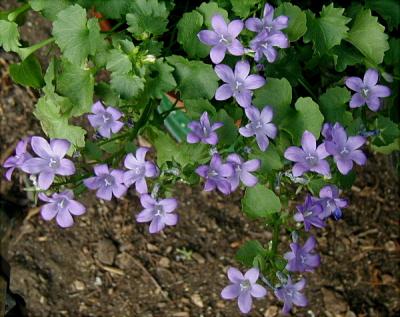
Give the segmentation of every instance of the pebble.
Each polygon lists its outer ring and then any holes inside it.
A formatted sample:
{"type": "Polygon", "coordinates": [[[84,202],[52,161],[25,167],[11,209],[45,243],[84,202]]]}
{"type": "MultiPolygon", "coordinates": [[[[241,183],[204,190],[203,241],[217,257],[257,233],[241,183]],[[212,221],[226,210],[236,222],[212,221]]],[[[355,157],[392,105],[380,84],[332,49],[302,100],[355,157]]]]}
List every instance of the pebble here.
{"type": "Polygon", "coordinates": [[[152,252],[156,252],[160,250],[159,249],[156,245],[149,243],[147,243],[146,246],[148,250],[148,251],[152,252]]]}
{"type": "Polygon", "coordinates": [[[169,268],[170,266],[170,260],[168,258],[164,257],[163,257],[159,260],[158,265],[161,267],[165,268],[169,268]]]}
{"type": "Polygon", "coordinates": [[[134,260],[132,256],[129,254],[125,252],[122,253],[117,255],[116,259],[115,261],[117,266],[121,269],[128,269],[132,267],[133,265],[134,260]]]}
{"type": "Polygon", "coordinates": [[[334,315],[341,313],[346,312],[348,308],[348,306],[346,302],[340,295],[335,292],[331,290],[326,288],[322,288],[321,290],[322,292],[326,310],[334,315]]]}
{"type": "Polygon", "coordinates": [[[172,316],[175,317],[190,317],[189,313],[187,312],[175,312],[177,313],[173,313],[172,316]]]}
{"type": "Polygon", "coordinates": [[[96,276],[94,284],[96,286],[101,286],[103,284],[101,278],[97,276],[96,276]]]}
{"type": "Polygon", "coordinates": [[[205,262],[205,258],[201,255],[198,253],[194,252],[192,255],[192,258],[197,262],[200,264],[204,264],[205,262]]]}
{"type": "Polygon", "coordinates": [[[273,305],[271,307],[270,305],[266,311],[265,310],[264,317],[276,317],[278,315],[279,309],[277,306],[273,305]]]}
{"type": "Polygon", "coordinates": [[[390,240],[391,241],[387,241],[385,244],[385,249],[389,252],[395,252],[396,250],[396,246],[395,242],[394,242],[390,240]]]}
{"type": "Polygon", "coordinates": [[[73,282],[73,286],[75,290],[80,291],[84,290],[85,289],[85,285],[82,281],[76,280],[73,282]]]}
{"type": "Polygon", "coordinates": [[[113,242],[111,240],[107,239],[102,239],[104,240],[99,241],[97,245],[97,254],[98,260],[102,263],[106,265],[112,265],[114,261],[115,257],[117,253],[117,249],[113,242]]]}
{"type": "Polygon", "coordinates": [[[191,297],[192,302],[197,306],[201,308],[205,307],[204,306],[203,302],[199,294],[193,294],[191,297]]]}

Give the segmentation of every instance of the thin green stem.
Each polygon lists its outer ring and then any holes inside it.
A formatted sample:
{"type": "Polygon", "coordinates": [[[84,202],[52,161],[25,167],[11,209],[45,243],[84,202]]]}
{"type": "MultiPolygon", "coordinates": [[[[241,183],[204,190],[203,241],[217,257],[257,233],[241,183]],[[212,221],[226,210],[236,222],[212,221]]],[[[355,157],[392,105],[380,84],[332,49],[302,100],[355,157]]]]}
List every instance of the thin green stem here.
{"type": "Polygon", "coordinates": [[[275,255],[277,254],[277,250],[279,243],[279,238],[281,226],[281,220],[279,214],[273,216],[276,218],[274,219],[273,228],[272,244],[271,249],[272,253],[275,255]]]}
{"type": "Polygon", "coordinates": [[[30,9],[30,7],[29,3],[25,3],[25,4],[15,9],[15,10],[8,14],[7,19],[12,22],[16,20],[19,15],[22,14],[30,9]]]}
{"type": "Polygon", "coordinates": [[[316,100],[317,103],[318,99],[316,96],[313,92],[310,85],[309,84],[304,78],[298,78],[298,82],[302,85],[314,100],[315,102],[316,100]]]}
{"type": "Polygon", "coordinates": [[[18,53],[21,59],[23,60],[36,51],[45,46],[54,42],[55,40],[54,36],[43,41],[33,45],[29,47],[20,48],[18,49],[18,53]]]}

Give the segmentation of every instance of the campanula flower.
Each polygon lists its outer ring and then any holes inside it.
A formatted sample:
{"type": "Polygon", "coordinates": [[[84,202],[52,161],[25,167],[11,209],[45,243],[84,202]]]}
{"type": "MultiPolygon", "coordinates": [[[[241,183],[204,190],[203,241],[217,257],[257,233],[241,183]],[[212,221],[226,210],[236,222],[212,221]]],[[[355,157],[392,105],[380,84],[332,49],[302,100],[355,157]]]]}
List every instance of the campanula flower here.
{"type": "Polygon", "coordinates": [[[257,107],[251,106],[245,109],[245,113],[250,122],[246,126],[239,129],[239,133],[245,137],[255,136],[258,145],[261,151],[265,151],[269,144],[269,138],[274,139],[277,134],[277,129],[275,125],[271,123],[273,116],[273,111],[271,107],[267,106],[262,109],[261,114],[257,107]]]}
{"type": "Polygon", "coordinates": [[[388,87],[381,85],[377,85],[379,75],[376,69],[368,69],[365,74],[363,80],[358,77],[350,77],[346,79],[345,83],[347,87],[356,92],[352,97],[350,103],[350,108],[355,108],[360,107],[366,104],[370,110],[377,112],[381,106],[381,102],[379,98],[387,97],[392,93],[388,87]]]}
{"type": "Polygon", "coordinates": [[[136,216],[136,220],[141,223],[144,222],[151,222],[149,228],[149,233],[156,233],[164,229],[166,225],[173,226],[177,224],[178,219],[178,215],[172,212],[177,208],[177,200],[173,198],[170,198],[158,200],[147,194],[141,194],[140,201],[144,209],[136,216]]]}
{"type": "Polygon", "coordinates": [[[188,124],[190,131],[187,136],[187,143],[196,143],[201,142],[206,144],[215,145],[218,143],[218,136],[215,131],[224,125],[222,122],[217,122],[211,125],[207,112],[203,112],[202,117],[201,115],[200,121],[193,121],[188,124]]]}
{"type": "Polygon", "coordinates": [[[307,306],[308,302],[304,294],[303,295],[300,291],[305,287],[306,281],[304,278],[297,282],[298,283],[293,283],[290,276],[289,276],[286,283],[277,288],[274,292],[277,298],[284,303],[282,311],[283,314],[288,314],[294,305],[298,306],[303,307],[307,306]]]}
{"type": "Polygon", "coordinates": [[[123,183],[123,179],[124,171],[115,169],[110,171],[107,164],[99,164],[94,167],[95,176],[85,179],[84,182],[85,186],[92,190],[97,190],[96,195],[99,198],[106,200],[111,200],[112,196],[113,195],[118,198],[122,197],[126,192],[127,188],[123,183]]]}
{"type": "Polygon", "coordinates": [[[121,119],[122,113],[116,109],[110,106],[105,109],[100,100],[93,105],[91,110],[93,114],[88,114],[88,119],[91,125],[97,130],[100,135],[106,138],[110,138],[112,133],[117,133],[123,127],[123,123],[117,119],[121,119]]]}
{"type": "Polygon", "coordinates": [[[3,165],[3,167],[8,169],[5,174],[6,179],[10,182],[12,175],[13,171],[17,168],[21,168],[21,167],[24,162],[32,157],[30,153],[27,152],[27,146],[29,142],[30,138],[26,138],[19,141],[16,147],[14,156],[11,156],[6,159],[3,165]]]}
{"type": "Polygon", "coordinates": [[[330,154],[326,151],[324,142],[317,147],[316,144],[316,139],[314,135],[308,131],[304,131],[301,142],[301,147],[292,146],[286,149],[284,156],[287,159],[295,162],[292,170],[293,176],[297,177],[303,175],[307,171],[312,171],[326,176],[330,174],[330,168],[328,162],[324,159],[330,154]]]}
{"type": "Polygon", "coordinates": [[[257,89],[263,86],[266,81],[262,76],[253,74],[249,76],[250,70],[250,65],[248,61],[240,61],[236,63],[234,73],[229,66],[222,64],[216,65],[214,69],[218,77],[226,83],[218,88],[215,95],[215,100],[226,100],[233,96],[240,106],[245,108],[251,105],[252,92],[251,90],[257,89]]]}
{"type": "Polygon", "coordinates": [[[44,138],[36,136],[31,137],[31,145],[32,149],[39,157],[28,158],[22,165],[21,168],[24,172],[31,174],[39,174],[38,181],[38,185],[40,189],[46,190],[50,187],[54,180],[55,175],[69,176],[75,174],[75,167],[72,161],[64,158],[70,147],[70,142],[63,139],[51,139],[49,144],[44,138]]]}
{"type": "Polygon", "coordinates": [[[226,161],[232,165],[234,171],[233,175],[229,179],[230,184],[232,192],[236,190],[239,185],[240,180],[246,187],[251,187],[256,185],[258,181],[257,177],[251,174],[250,172],[254,172],[260,168],[261,163],[259,159],[254,159],[244,162],[243,158],[239,155],[235,153],[228,155],[226,161]]]}
{"type": "Polygon", "coordinates": [[[64,228],[72,226],[74,222],[72,215],[79,216],[85,213],[86,209],[82,204],[72,198],[74,198],[73,192],[71,190],[67,190],[61,193],[54,193],[50,198],[43,193],[39,193],[38,197],[43,201],[48,202],[41,207],[41,215],[44,220],[49,221],[55,217],[56,221],[59,226],[64,228]]]}
{"type": "Polygon", "coordinates": [[[140,147],[136,150],[136,154],[129,153],[125,158],[124,165],[128,170],[124,173],[123,178],[124,184],[128,187],[135,183],[136,192],[143,194],[148,192],[148,189],[145,177],[155,177],[159,174],[158,169],[154,163],[149,161],[145,161],[145,156],[149,149],[144,147],[140,147]]]}
{"type": "Polygon", "coordinates": [[[281,30],[287,28],[289,19],[287,16],[279,16],[274,19],[274,8],[266,2],[263,12],[263,16],[261,19],[257,18],[250,18],[246,20],[245,25],[248,30],[259,33],[265,31],[271,34],[276,33],[281,33],[281,30]]]}
{"type": "Polygon", "coordinates": [[[227,286],[223,289],[221,293],[221,297],[225,299],[233,299],[238,298],[238,305],[241,312],[246,314],[251,310],[252,306],[252,297],[259,298],[265,297],[268,291],[261,285],[256,283],[259,277],[259,268],[251,268],[243,275],[237,268],[229,267],[227,274],[231,284],[227,286]]]}
{"type": "Polygon", "coordinates": [[[309,231],[312,225],[313,226],[318,228],[322,228],[326,225],[322,218],[323,209],[320,203],[316,202],[312,199],[311,195],[307,195],[306,199],[303,205],[296,206],[297,212],[294,216],[295,221],[299,222],[303,222],[304,224],[305,231],[309,231]]]}
{"type": "Polygon", "coordinates": [[[280,32],[271,34],[267,32],[260,32],[250,43],[250,48],[255,52],[254,61],[258,62],[265,56],[269,63],[273,63],[277,59],[278,53],[275,47],[284,48],[289,47],[289,42],[287,38],[284,34],[280,32]]]}
{"type": "Polygon", "coordinates": [[[334,185],[327,185],[322,188],[319,193],[319,198],[320,196],[319,202],[323,208],[323,213],[321,214],[322,220],[331,216],[337,220],[341,218],[342,213],[341,208],[344,208],[348,206],[348,201],[345,199],[339,198],[339,189],[334,185]]]}
{"type": "Polygon", "coordinates": [[[224,58],[227,50],[231,55],[240,56],[244,54],[244,49],[241,43],[236,38],[240,33],[244,26],[242,20],[235,20],[227,24],[222,16],[217,14],[212,17],[211,22],[214,31],[208,30],[203,30],[198,33],[198,37],[201,42],[207,45],[212,46],[210,53],[210,58],[214,64],[219,64],[224,58]]]}
{"type": "Polygon", "coordinates": [[[320,265],[320,256],[311,252],[314,250],[316,244],[316,240],[314,236],[310,236],[306,242],[303,247],[296,242],[290,244],[291,251],[284,254],[284,258],[289,261],[286,266],[286,270],[293,272],[313,272],[315,268],[320,265]]]}

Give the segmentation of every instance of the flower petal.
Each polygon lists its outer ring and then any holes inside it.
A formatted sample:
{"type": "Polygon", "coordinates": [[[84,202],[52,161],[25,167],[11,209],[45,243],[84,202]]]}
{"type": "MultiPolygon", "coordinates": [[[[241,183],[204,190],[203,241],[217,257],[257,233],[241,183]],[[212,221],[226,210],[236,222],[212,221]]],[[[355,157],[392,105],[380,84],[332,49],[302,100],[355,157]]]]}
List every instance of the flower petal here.
{"type": "Polygon", "coordinates": [[[48,203],[50,204],[46,204],[41,207],[41,215],[44,220],[48,221],[54,218],[56,215],[58,211],[57,207],[55,203],[48,203]]]}
{"type": "Polygon", "coordinates": [[[50,140],[50,146],[52,150],[52,152],[60,158],[64,157],[68,151],[70,147],[71,143],[67,140],[63,139],[54,139],[50,140]]]}
{"type": "Polygon", "coordinates": [[[378,78],[378,72],[374,69],[368,69],[365,74],[363,80],[364,84],[369,87],[375,86],[377,84],[378,78]]]}
{"type": "Polygon", "coordinates": [[[228,25],[228,32],[231,37],[236,38],[240,33],[243,29],[244,25],[243,21],[239,20],[232,20],[228,25]]]}
{"type": "Polygon", "coordinates": [[[350,77],[346,79],[345,84],[347,87],[354,91],[358,92],[362,91],[361,90],[364,86],[363,81],[358,77],[350,77]]]}
{"type": "Polygon", "coordinates": [[[310,132],[306,130],[303,134],[302,137],[301,141],[302,147],[303,148],[305,152],[312,153],[316,151],[316,139],[314,135],[310,132]]]}
{"type": "Polygon", "coordinates": [[[211,19],[211,23],[213,28],[217,33],[222,34],[226,34],[228,29],[227,26],[227,25],[224,19],[220,14],[215,14],[211,19]]]}
{"type": "Polygon", "coordinates": [[[301,148],[294,146],[290,146],[292,147],[287,148],[285,152],[284,153],[284,157],[289,160],[291,161],[298,162],[302,162],[304,159],[304,152],[301,148]]]}
{"type": "Polygon", "coordinates": [[[266,81],[262,76],[258,75],[251,75],[247,77],[244,82],[244,87],[247,89],[257,89],[263,86],[266,82],[266,81]]]}
{"type": "Polygon", "coordinates": [[[365,104],[366,102],[365,98],[359,93],[355,93],[352,97],[349,104],[350,108],[356,108],[361,106],[365,104]]]}
{"type": "Polygon", "coordinates": [[[222,62],[225,56],[227,47],[222,44],[217,44],[217,45],[211,48],[210,55],[211,60],[214,64],[218,64],[222,62]]]}
{"type": "Polygon", "coordinates": [[[232,83],[235,81],[234,74],[232,70],[229,66],[223,64],[219,64],[214,67],[214,70],[218,77],[222,80],[227,83],[232,83]]]}
{"type": "Polygon", "coordinates": [[[67,176],[73,175],[75,172],[75,168],[74,164],[71,160],[67,159],[61,159],[60,161],[60,165],[57,169],[56,172],[58,175],[67,176]]]}
{"type": "Polygon", "coordinates": [[[215,94],[215,99],[218,100],[225,100],[230,98],[231,96],[232,98],[233,92],[231,86],[228,84],[222,84],[217,90],[215,94]]]}
{"type": "Polygon", "coordinates": [[[219,42],[219,37],[217,33],[213,31],[207,30],[202,30],[197,35],[200,41],[205,44],[211,46],[217,45],[219,42]]]}
{"type": "Polygon", "coordinates": [[[74,222],[72,217],[70,213],[65,209],[63,209],[59,211],[56,217],[56,221],[60,227],[65,228],[70,227],[72,226],[74,222]]]}
{"type": "Polygon", "coordinates": [[[252,95],[250,90],[244,90],[234,96],[236,100],[241,107],[246,108],[250,106],[251,104],[252,95]]]}
{"type": "Polygon", "coordinates": [[[342,175],[347,175],[352,168],[353,166],[353,162],[350,158],[349,160],[337,160],[336,162],[338,169],[342,175]]]}
{"type": "Polygon", "coordinates": [[[240,294],[240,286],[236,284],[232,284],[230,285],[229,285],[224,288],[221,293],[221,297],[224,299],[233,299],[239,296],[240,294]]]}
{"type": "Polygon", "coordinates": [[[261,298],[267,295],[267,290],[262,286],[258,284],[253,284],[251,290],[251,296],[255,297],[256,298],[261,298]]]}
{"type": "Polygon", "coordinates": [[[234,73],[234,75],[236,79],[240,79],[244,81],[249,74],[250,70],[250,65],[248,61],[244,60],[236,63],[234,73]]]}
{"type": "Polygon", "coordinates": [[[371,88],[371,94],[372,94],[377,97],[386,97],[390,96],[391,92],[391,91],[388,87],[381,85],[377,85],[371,88]]]}
{"type": "Polygon", "coordinates": [[[251,268],[244,274],[244,278],[249,280],[251,284],[255,284],[259,277],[259,269],[257,268],[251,268]]]}
{"type": "Polygon", "coordinates": [[[78,202],[74,200],[70,200],[68,206],[69,211],[71,214],[79,216],[80,215],[84,214],[86,211],[86,209],[84,205],[79,202],[78,202]]]}
{"type": "Polygon", "coordinates": [[[243,292],[245,293],[241,293],[238,298],[238,305],[241,312],[246,314],[247,313],[251,310],[252,304],[252,298],[250,294],[250,292],[243,292]]]}
{"type": "Polygon", "coordinates": [[[176,199],[174,198],[167,198],[159,201],[159,204],[164,207],[163,208],[166,213],[170,213],[176,209],[178,205],[178,203],[176,199]]]}
{"type": "Polygon", "coordinates": [[[261,20],[257,18],[250,18],[245,21],[245,25],[248,30],[255,32],[259,32],[262,30],[263,26],[261,20]]]}
{"type": "Polygon", "coordinates": [[[46,190],[50,187],[54,180],[55,175],[54,172],[43,171],[39,174],[38,181],[38,185],[40,189],[46,190]]]}
{"type": "Polygon", "coordinates": [[[44,138],[36,136],[33,136],[31,140],[31,143],[32,149],[36,154],[42,158],[48,158],[53,156],[54,154],[49,144],[44,138]]]}
{"type": "Polygon", "coordinates": [[[136,216],[136,221],[140,223],[147,222],[151,221],[152,220],[154,216],[154,212],[153,209],[144,209],[137,215],[136,216]]]}

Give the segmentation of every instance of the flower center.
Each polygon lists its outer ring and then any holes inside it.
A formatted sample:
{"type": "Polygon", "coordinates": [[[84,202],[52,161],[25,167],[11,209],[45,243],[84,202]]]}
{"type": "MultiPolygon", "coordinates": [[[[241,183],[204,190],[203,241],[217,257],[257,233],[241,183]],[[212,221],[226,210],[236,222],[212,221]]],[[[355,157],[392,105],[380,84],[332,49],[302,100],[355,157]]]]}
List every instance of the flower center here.
{"type": "Polygon", "coordinates": [[[347,156],[350,152],[347,147],[342,147],[344,148],[340,151],[340,155],[343,156],[347,156]]]}
{"type": "Polygon", "coordinates": [[[106,112],[105,111],[102,115],[103,120],[104,124],[108,123],[112,118],[111,114],[110,114],[106,112]]]}
{"type": "Polygon", "coordinates": [[[236,80],[235,85],[235,90],[238,91],[240,90],[240,88],[243,84],[243,82],[238,80],[236,80]]]}
{"type": "Polygon", "coordinates": [[[258,131],[262,130],[262,129],[264,125],[262,121],[260,120],[258,120],[253,122],[252,121],[251,126],[254,131],[258,131]]]}
{"type": "Polygon", "coordinates": [[[216,170],[212,169],[211,168],[208,172],[208,177],[214,177],[218,176],[218,174],[216,170]]]}
{"type": "Polygon", "coordinates": [[[165,216],[165,212],[162,205],[160,205],[156,204],[154,207],[155,216],[165,216]]]}
{"type": "Polygon", "coordinates": [[[369,93],[369,89],[368,88],[365,88],[361,89],[361,95],[365,98],[367,98],[369,93]]]}
{"type": "Polygon", "coordinates": [[[207,137],[209,134],[209,129],[205,126],[202,127],[202,128],[204,136],[207,137]]]}
{"type": "Polygon", "coordinates": [[[224,44],[226,45],[230,43],[230,40],[228,36],[228,38],[224,38],[226,37],[222,34],[220,34],[220,37],[219,42],[224,44]]]}
{"type": "Polygon", "coordinates": [[[112,175],[108,175],[104,177],[104,184],[106,187],[114,185],[115,181],[114,177],[112,175]]]}
{"type": "Polygon", "coordinates": [[[313,215],[313,211],[311,210],[306,210],[304,213],[304,217],[308,217],[312,215],[313,215]]]}
{"type": "Polygon", "coordinates": [[[136,166],[133,170],[136,175],[140,175],[144,174],[145,170],[144,166],[136,166]]]}
{"type": "Polygon", "coordinates": [[[318,162],[318,156],[314,153],[307,153],[305,159],[307,163],[311,166],[315,166],[318,162]]]}
{"type": "Polygon", "coordinates": [[[50,168],[55,169],[59,167],[60,163],[58,158],[52,157],[49,160],[48,165],[50,168]]]}
{"type": "Polygon", "coordinates": [[[302,264],[304,264],[306,260],[306,257],[304,255],[300,255],[300,259],[302,264]]]}
{"type": "Polygon", "coordinates": [[[250,287],[251,289],[251,284],[249,280],[247,279],[244,280],[240,283],[240,287],[242,292],[248,290],[250,287]]]}
{"type": "Polygon", "coordinates": [[[68,202],[67,199],[63,198],[62,199],[58,201],[57,205],[58,209],[63,209],[67,206],[68,202]]]}

